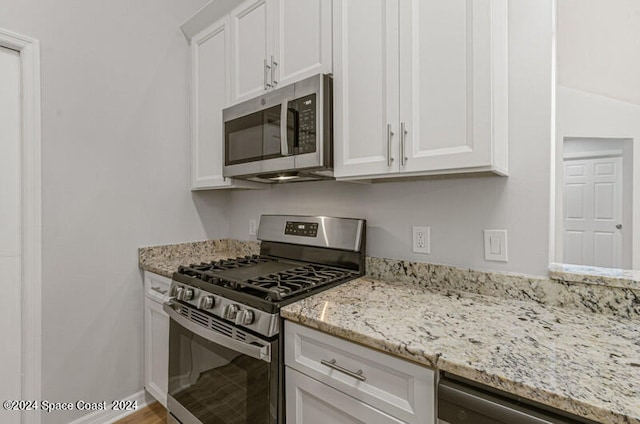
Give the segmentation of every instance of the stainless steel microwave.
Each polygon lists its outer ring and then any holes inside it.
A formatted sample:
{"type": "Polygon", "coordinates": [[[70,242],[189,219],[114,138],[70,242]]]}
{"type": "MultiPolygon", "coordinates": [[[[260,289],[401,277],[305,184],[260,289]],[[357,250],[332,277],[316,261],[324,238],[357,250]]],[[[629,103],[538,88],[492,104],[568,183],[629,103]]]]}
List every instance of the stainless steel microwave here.
{"type": "Polygon", "coordinates": [[[298,181],[304,181],[333,178],[333,111],[332,76],[319,74],[290,85],[268,92],[261,96],[230,107],[223,110],[224,132],[224,176],[268,183],[298,181]]]}

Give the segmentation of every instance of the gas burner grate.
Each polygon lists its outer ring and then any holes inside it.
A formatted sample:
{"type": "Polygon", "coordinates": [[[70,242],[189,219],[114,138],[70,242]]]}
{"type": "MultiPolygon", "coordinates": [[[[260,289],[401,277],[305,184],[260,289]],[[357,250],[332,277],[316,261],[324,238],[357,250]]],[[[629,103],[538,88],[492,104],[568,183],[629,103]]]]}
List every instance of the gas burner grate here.
{"type": "Polygon", "coordinates": [[[188,266],[179,266],[178,273],[203,280],[218,285],[227,285],[219,277],[212,273],[214,271],[218,271],[251,266],[261,263],[270,262],[274,261],[274,259],[269,257],[258,255],[249,255],[242,257],[238,257],[234,259],[225,259],[198,264],[191,264],[188,266]]]}
{"type": "Polygon", "coordinates": [[[249,290],[263,293],[266,300],[279,301],[306,291],[310,290],[315,287],[329,284],[347,279],[354,278],[358,274],[351,271],[338,269],[320,265],[307,265],[289,270],[266,275],[238,283],[238,287],[241,291],[244,288],[249,290]]]}
{"type": "Polygon", "coordinates": [[[254,277],[244,278],[234,278],[223,275],[225,271],[234,269],[254,266],[268,262],[281,262],[272,256],[253,255],[232,259],[228,259],[179,267],[178,274],[194,278],[222,289],[240,293],[271,303],[293,298],[297,295],[306,293],[320,287],[342,282],[355,278],[360,274],[354,271],[317,264],[301,264],[295,267],[254,277]]]}

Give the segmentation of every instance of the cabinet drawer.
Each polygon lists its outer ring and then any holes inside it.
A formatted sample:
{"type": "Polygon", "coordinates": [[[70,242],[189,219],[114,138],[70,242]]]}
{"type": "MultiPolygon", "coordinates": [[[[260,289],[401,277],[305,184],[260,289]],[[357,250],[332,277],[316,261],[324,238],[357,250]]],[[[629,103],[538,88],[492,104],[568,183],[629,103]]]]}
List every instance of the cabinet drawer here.
{"type": "Polygon", "coordinates": [[[153,299],[158,302],[165,302],[169,297],[169,292],[171,281],[169,278],[156,274],[144,271],[144,282],[145,296],[153,299]]]}
{"type": "Polygon", "coordinates": [[[397,417],[406,422],[426,424],[433,422],[434,416],[433,401],[434,397],[435,375],[432,370],[318,331],[286,321],[285,326],[285,361],[286,365],[393,416],[397,417]]]}
{"type": "Polygon", "coordinates": [[[292,369],[286,367],[286,394],[287,398],[286,407],[287,422],[291,424],[318,424],[337,423],[352,424],[365,423],[388,424],[405,424],[405,422],[388,415],[364,403],[315,380],[292,369]]]}

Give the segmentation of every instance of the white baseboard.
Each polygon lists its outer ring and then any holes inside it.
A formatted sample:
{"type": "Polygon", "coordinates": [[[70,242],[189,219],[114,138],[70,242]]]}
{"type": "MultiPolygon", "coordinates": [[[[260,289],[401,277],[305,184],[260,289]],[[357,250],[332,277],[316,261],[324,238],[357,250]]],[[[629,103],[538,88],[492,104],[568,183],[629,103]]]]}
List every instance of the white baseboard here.
{"type": "Polygon", "coordinates": [[[130,411],[117,411],[111,410],[111,405],[107,401],[107,410],[103,411],[96,411],[82,417],[70,423],[71,424],[111,424],[125,417],[134,413],[152,403],[156,400],[149,395],[148,395],[144,389],[126,398],[122,399],[124,401],[137,401],[137,409],[130,411]]]}

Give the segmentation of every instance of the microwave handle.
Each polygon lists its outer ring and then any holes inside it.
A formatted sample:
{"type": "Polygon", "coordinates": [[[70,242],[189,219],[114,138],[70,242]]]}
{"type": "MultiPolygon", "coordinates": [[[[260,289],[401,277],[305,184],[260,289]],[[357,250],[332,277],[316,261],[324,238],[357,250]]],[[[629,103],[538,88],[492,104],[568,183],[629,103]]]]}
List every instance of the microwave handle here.
{"type": "Polygon", "coordinates": [[[281,116],[280,120],[281,124],[281,156],[288,156],[290,155],[288,143],[288,105],[289,101],[287,99],[283,99],[281,106],[281,116]]]}

